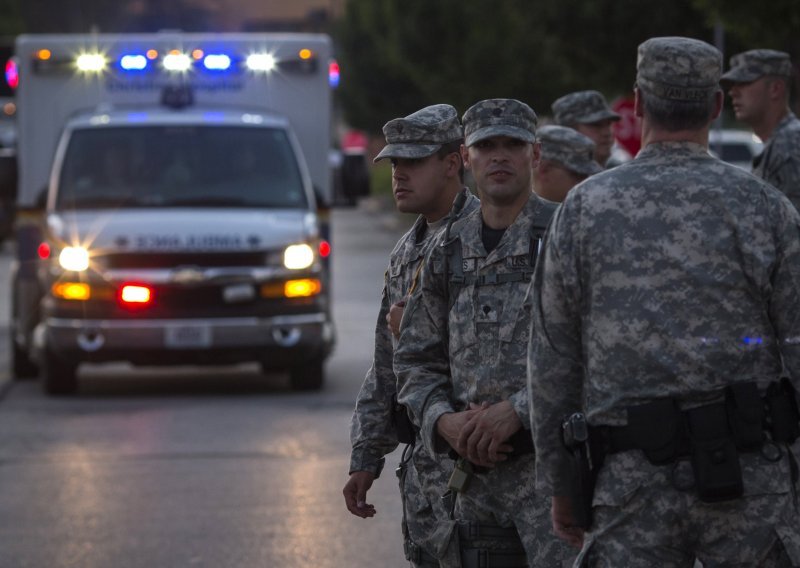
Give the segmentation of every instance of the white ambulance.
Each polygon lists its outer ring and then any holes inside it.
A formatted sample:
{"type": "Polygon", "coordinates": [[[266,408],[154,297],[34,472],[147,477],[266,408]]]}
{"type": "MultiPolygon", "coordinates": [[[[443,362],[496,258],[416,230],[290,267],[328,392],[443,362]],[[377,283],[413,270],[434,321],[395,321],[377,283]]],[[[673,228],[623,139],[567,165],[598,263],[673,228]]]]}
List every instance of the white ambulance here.
{"type": "Polygon", "coordinates": [[[332,56],[329,37],[309,34],[205,34],[167,32],[137,35],[23,35],[16,41],[19,171],[16,260],[13,273],[12,372],[17,379],[41,374],[48,394],[71,394],[77,390],[80,363],[126,361],[136,365],[217,364],[259,361],[265,370],[288,370],[293,389],[318,389],[323,383],[323,364],[334,344],[328,265],[330,250],[321,218],[321,202],[331,200],[329,154],[331,101],[327,69],[332,56]]]}

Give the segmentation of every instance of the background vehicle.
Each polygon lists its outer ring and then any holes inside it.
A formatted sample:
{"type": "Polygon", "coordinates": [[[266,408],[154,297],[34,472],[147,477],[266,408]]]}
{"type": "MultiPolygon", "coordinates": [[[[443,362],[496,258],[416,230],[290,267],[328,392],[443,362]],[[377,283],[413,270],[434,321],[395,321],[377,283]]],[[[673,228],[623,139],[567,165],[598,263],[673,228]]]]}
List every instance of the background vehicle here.
{"type": "Polygon", "coordinates": [[[0,69],[4,70],[5,76],[4,80],[0,80],[0,244],[11,235],[14,217],[17,179],[16,148],[16,109],[14,99],[14,89],[17,79],[16,68],[11,60],[13,49],[13,43],[0,40],[0,69]]]}
{"type": "Polygon", "coordinates": [[[709,139],[709,149],[714,155],[727,162],[749,171],[752,165],[752,159],[761,152],[763,145],[759,138],[752,133],[744,130],[728,129],[711,129],[709,139]]]}
{"type": "Polygon", "coordinates": [[[329,163],[330,96],[327,70],[331,44],[326,36],[295,34],[192,34],[170,33],[131,35],[32,35],[19,37],[15,46],[21,77],[17,95],[19,133],[18,256],[13,275],[12,356],[14,377],[32,376],[40,369],[47,392],[66,395],[77,390],[77,368],[83,362],[122,361],[145,365],[227,363],[258,360],[265,369],[288,369],[294,389],[313,389],[322,386],[324,361],[335,343],[329,298],[328,244],[319,214],[319,201],[331,198],[329,163]]]}

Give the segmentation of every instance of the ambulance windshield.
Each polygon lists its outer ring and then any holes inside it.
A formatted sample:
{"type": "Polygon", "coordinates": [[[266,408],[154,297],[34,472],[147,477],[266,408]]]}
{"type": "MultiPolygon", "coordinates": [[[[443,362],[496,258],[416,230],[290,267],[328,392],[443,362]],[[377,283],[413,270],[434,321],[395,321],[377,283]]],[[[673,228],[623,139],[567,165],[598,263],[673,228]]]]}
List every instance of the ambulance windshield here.
{"type": "Polygon", "coordinates": [[[73,132],[62,164],[56,203],[56,209],[123,207],[194,207],[307,208],[308,201],[295,154],[285,131],[277,128],[225,126],[152,126],[79,129],[73,132]]]}

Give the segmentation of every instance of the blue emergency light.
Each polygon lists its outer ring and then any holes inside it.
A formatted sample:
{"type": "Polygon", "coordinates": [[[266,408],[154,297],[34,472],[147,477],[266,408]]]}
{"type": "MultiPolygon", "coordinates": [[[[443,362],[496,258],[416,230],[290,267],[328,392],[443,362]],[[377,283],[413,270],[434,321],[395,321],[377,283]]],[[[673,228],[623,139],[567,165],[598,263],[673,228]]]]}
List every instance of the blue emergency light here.
{"type": "Polygon", "coordinates": [[[15,60],[12,58],[7,61],[5,67],[5,78],[7,83],[11,89],[16,89],[19,83],[19,79],[18,66],[15,60]]]}
{"type": "Polygon", "coordinates": [[[119,64],[122,69],[126,71],[142,71],[147,69],[148,61],[145,55],[139,54],[127,54],[120,57],[119,64]]]}
{"type": "Polygon", "coordinates": [[[329,77],[329,84],[331,88],[337,88],[339,84],[340,80],[340,68],[338,62],[333,59],[329,64],[329,71],[328,75],[329,77]]]}

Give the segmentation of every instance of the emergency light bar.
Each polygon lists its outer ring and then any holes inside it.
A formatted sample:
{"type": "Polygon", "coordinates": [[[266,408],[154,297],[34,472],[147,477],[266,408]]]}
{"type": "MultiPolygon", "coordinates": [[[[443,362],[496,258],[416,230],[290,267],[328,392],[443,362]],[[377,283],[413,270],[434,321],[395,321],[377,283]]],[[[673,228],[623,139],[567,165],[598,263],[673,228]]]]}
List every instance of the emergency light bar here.
{"type": "MultiPolygon", "coordinates": [[[[59,54],[45,48],[39,49],[32,54],[34,72],[40,74],[73,72],[77,70],[83,73],[102,73],[107,71],[110,65],[116,73],[153,73],[160,69],[169,73],[186,73],[194,70],[221,73],[241,72],[245,70],[256,73],[270,73],[276,70],[291,73],[314,73],[317,68],[317,57],[315,52],[306,48],[299,49],[294,56],[277,58],[275,54],[268,52],[233,53],[222,51],[208,51],[198,48],[187,50],[172,49],[162,55],[157,49],[144,46],[136,51],[108,54],[95,51],[86,51],[79,54],[59,54]]],[[[338,66],[334,61],[329,69],[329,81],[334,88],[338,82],[338,66]]],[[[17,80],[16,67],[6,67],[6,79],[9,84],[17,80]]]]}

